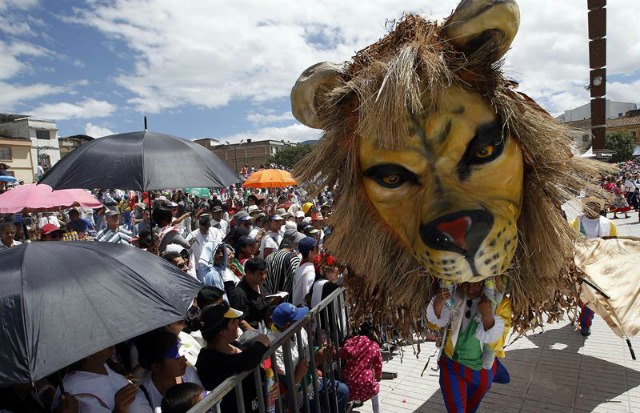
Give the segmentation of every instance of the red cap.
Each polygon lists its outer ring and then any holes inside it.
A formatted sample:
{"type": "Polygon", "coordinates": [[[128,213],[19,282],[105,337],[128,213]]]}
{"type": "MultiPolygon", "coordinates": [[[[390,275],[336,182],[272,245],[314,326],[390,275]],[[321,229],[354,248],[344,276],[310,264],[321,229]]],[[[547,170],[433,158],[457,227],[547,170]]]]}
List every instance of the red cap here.
{"type": "Polygon", "coordinates": [[[324,220],[324,219],[321,213],[317,212],[311,215],[312,221],[320,221],[324,220]]]}
{"type": "Polygon", "coordinates": [[[41,234],[43,235],[47,235],[54,232],[58,231],[65,232],[65,231],[60,229],[59,227],[54,224],[50,223],[46,224],[41,228],[41,234]]]}

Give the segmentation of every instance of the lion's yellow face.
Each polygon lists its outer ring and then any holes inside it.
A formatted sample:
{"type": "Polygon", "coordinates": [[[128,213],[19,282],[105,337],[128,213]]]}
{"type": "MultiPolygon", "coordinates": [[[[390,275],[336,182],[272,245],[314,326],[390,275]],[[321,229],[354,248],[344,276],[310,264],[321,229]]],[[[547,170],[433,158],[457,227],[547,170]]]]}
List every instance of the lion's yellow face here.
{"type": "Polygon", "coordinates": [[[382,218],[413,253],[421,265],[430,270],[433,275],[456,282],[475,281],[503,273],[511,264],[517,245],[517,230],[516,223],[520,213],[523,185],[523,163],[521,150],[516,142],[508,136],[503,136],[502,124],[493,111],[479,96],[454,87],[434,105],[438,110],[420,115],[410,115],[413,127],[406,139],[406,146],[397,150],[380,150],[374,138],[363,136],[359,149],[360,167],[368,197],[382,218]]]}

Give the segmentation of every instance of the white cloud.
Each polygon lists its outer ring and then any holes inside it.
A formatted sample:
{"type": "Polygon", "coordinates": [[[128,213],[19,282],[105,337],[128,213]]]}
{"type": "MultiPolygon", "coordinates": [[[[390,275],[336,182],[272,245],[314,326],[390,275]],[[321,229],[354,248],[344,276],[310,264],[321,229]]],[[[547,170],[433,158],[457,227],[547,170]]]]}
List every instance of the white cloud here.
{"type": "Polygon", "coordinates": [[[0,0],[0,27],[0,31],[10,36],[27,35],[33,35],[32,29],[29,24],[12,11],[26,11],[35,7],[39,4],[39,0],[0,0]]]}
{"type": "Polygon", "coordinates": [[[32,43],[20,41],[9,42],[0,41],[0,56],[3,56],[0,60],[0,79],[10,79],[15,76],[32,71],[28,64],[24,60],[24,56],[39,57],[52,55],[50,51],[38,45],[32,43]]]}
{"type": "Polygon", "coordinates": [[[308,140],[312,140],[319,139],[322,131],[316,129],[312,129],[297,123],[284,127],[269,127],[260,129],[256,131],[240,133],[222,137],[216,137],[215,139],[221,142],[238,143],[241,141],[246,142],[249,138],[253,141],[272,140],[283,140],[286,142],[302,142],[308,140]]]}
{"type": "MultiPolygon", "coordinates": [[[[51,85],[39,83],[28,85],[12,84],[0,82],[0,90],[3,90],[0,94],[0,107],[4,110],[11,110],[19,104],[29,101],[36,100],[45,96],[61,93],[65,91],[65,87],[51,85]]],[[[35,113],[34,113],[34,115],[40,115],[35,113]]]]}
{"type": "Polygon", "coordinates": [[[116,107],[108,102],[88,98],[83,101],[75,103],[62,102],[51,104],[45,104],[33,109],[32,112],[40,117],[58,120],[79,119],[84,119],[105,117],[109,116],[115,112],[116,107]]]}
{"type": "Polygon", "coordinates": [[[108,128],[95,125],[89,122],[85,124],[85,134],[94,138],[100,138],[105,136],[109,136],[115,133],[108,128]]]}
{"type": "Polygon", "coordinates": [[[275,123],[285,121],[289,121],[294,120],[293,116],[291,112],[286,112],[279,114],[277,114],[270,112],[262,114],[252,112],[247,115],[246,119],[250,122],[255,125],[262,125],[275,123]]]}
{"type": "MultiPolygon", "coordinates": [[[[189,2],[189,8],[178,2],[151,2],[144,0],[134,0],[112,4],[97,2],[67,21],[94,27],[116,41],[124,41],[137,57],[134,71],[117,75],[116,82],[134,94],[130,101],[138,110],[156,113],[168,109],[192,105],[209,108],[225,106],[235,99],[266,102],[288,96],[291,87],[300,72],[319,60],[347,61],[354,53],[385,34],[385,19],[396,19],[405,11],[419,12],[430,17],[445,18],[457,2],[439,2],[426,6],[411,1],[359,2],[233,2],[189,2]]],[[[587,11],[584,0],[520,2],[522,24],[507,61],[507,70],[521,81],[524,90],[554,111],[567,109],[558,105],[583,104],[589,96],[581,87],[588,79],[587,11]]],[[[637,28],[640,24],[640,4],[634,0],[620,0],[609,4],[609,73],[623,73],[639,68],[640,42],[637,28]]],[[[269,117],[248,119],[258,124],[270,121],[269,117]]]]}

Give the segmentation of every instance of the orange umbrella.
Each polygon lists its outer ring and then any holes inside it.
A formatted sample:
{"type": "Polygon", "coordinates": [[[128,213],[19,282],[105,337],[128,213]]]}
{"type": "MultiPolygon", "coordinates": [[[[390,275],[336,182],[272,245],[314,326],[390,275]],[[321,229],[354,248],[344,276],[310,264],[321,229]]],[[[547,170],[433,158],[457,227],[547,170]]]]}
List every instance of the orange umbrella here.
{"type": "Polygon", "coordinates": [[[247,180],[243,183],[243,187],[264,188],[270,188],[283,187],[297,185],[297,183],[293,178],[290,173],[284,170],[276,169],[263,169],[265,170],[260,170],[250,175],[247,180]]]}

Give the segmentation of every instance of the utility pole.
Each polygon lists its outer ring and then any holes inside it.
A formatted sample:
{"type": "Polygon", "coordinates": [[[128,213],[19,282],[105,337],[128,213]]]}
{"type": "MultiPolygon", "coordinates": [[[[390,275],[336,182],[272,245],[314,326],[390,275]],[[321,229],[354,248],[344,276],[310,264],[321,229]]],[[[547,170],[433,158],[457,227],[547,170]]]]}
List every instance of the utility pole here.
{"type": "Polygon", "coordinates": [[[606,91],[606,0],[587,0],[588,12],[589,54],[590,78],[590,82],[589,86],[591,99],[590,105],[591,113],[591,133],[593,137],[592,147],[594,154],[600,153],[605,149],[606,101],[605,97],[606,91]]]}

